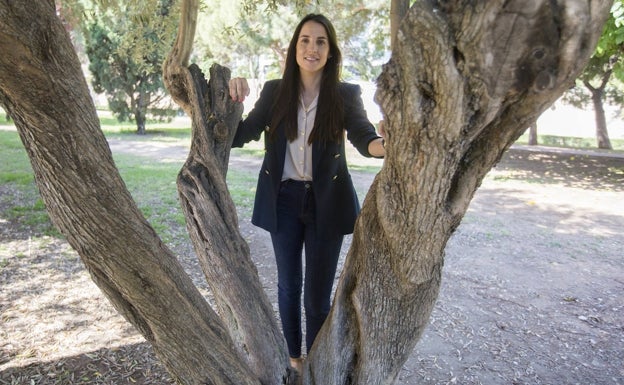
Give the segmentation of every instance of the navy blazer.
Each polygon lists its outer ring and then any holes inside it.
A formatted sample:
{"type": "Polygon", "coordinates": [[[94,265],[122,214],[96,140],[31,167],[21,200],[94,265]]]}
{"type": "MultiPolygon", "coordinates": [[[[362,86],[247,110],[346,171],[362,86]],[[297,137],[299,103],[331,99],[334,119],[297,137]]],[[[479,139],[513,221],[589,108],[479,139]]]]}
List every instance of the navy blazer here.
{"type": "MultiPolygon", "coordinates": [[[[312,143],[313,179],[313,192],[316,210],[316,225],[317,235],[324,239],[351,233],[360,210],[360,205],[347,166],[345,154],[345,145],[344,140],[339,143],[329,142],[325,144],[312,143]]],[[[259,174],[251,223],[270,232],[277,232],[277,200],[285,161],[287,141],[283,130],[278,130],[274,139],[268,134],[264,136],[265,146],[265,156],[259,174]]],[[[344,101],[345,127],[348,139],[364,157],[372,157],[367,148],[370,142],[379,137],[366,115],[361,97],[361,88],[357,85],[346,83],[340,83],[339,90],[344,101]]],[[[259,98],[245,120],[240,122],[232,146],[239,147],[252,140],[259,140],[262,132],[268,130],[271,120],[271,108],[280,80],[272,80],[265,83],[259,98]]]]}

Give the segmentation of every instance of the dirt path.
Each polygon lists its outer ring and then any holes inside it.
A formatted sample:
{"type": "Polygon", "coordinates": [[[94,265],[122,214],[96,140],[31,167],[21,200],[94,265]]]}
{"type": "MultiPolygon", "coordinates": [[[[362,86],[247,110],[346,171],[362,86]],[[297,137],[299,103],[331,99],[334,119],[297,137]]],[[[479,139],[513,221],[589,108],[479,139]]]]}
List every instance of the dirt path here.
{"type": "MultiPolygon", "coordinates": [[[[624,226],[624,159],[580,153],[556,153],[544,148],[536,151],[511,150],[485,180],[462,223],[448,244],[441,292],[428,329],[400,373],[397,384],[409,385],[422,384],[624,384],[624,241],[621,233],[624,226]]],[[[9,221],[0,220],[0,247],[1,275],[0,384],[134,384],[168,383],[167,377],[140,336],[112,309],[89,278],[74,252],[58,239],[16,231],[9,221]]],[[[274,264],[267,234],[251,225],[248,218],[241,218],[241,231],[250,244],[262,281],[275,307],[276,300],[274,264]]],[[[113,151],[149,154],[153,157],[183,159],[188,150],[144,143],[111,142],[113,151]]],[[[202,291],[207,288],[188,245],[179,245],[173,248],[202,291]]],[[[230,168],[258,170],[258,159],[234,156],[230,168]]],[[[352,172],[363,195],[372,179],[372,174],[352,172]]],[[[10,190],[0,185],[0,196],[5,204],[23,199],[12,195],[10,190]]]]}

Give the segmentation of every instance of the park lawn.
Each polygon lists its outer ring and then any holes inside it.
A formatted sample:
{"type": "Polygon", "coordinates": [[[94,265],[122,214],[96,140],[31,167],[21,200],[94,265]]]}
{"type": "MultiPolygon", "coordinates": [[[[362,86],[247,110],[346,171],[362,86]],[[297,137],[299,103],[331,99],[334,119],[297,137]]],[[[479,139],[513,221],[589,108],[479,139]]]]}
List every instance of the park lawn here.
{"type": "MultiPolygon", "coordinates": [[[[154,157],[116,153],[114,159],[122,177],[140,209],[165,242],[184,241],[188,235],[183,230],[185,220],[178,201],[176,177],[184,161],[155,160],[154,157]]],[[[3,155],[0,167],[0,184],[7,188],[19,190],[23,200],[14,203],[1,205],[6,212],[0,214],[11,220],[17,220],[25,225],[33,226],[45,234],[58,234],[51,224],[43,203],[37,191],[30,162],[16,130],[0,130],[0,150],[3,155]]],[[[136,135],[136,128],[133,123],[120,123],[115,119],[104,114],[100,118],[101,127],[107,139],[137,142],[156,142],[173,146],[190,146],[191,129],[189,118],[178,118],[170,123],[150,122],[146,135],[136,135]]],[[[246,170],[229,169],[227,178],[231,196],[241,216],[250,215],[253,203],[257,173],[246,170]]],[[[348,143],[347,148],[349,167],[352,171],[375,173],[380,170],[384,160],[363,157],[348,143]]],[[[263,140],[232,150],[233,155],[261,158],[264,154],[263,140]]],[[[591,140],[578,140],[574,138],[557,139],[541,137],[539,139],[555,145],[570,145],[583,148],[591,147],[591,140]]],[[[624,140],[611,140],[614,146],[624,149],[624,140]]],[[[521,137],[518,143],[522,143],[525,138],[521,137]]]]}
{"type": "MultiPolygon", "coordinates": [[[[173,162],[169,160],[155,160],[151,157],[119,153],[113,154],[116,165],[128,189],[146,218],[166,243],[184,241],[187,237],[184,230],[185,220],[178,201],[176,179],[183,162],[173,162]]],[[[43,234],[60,236],[51,223],[35,183],[33,172],[29,159],[17,132],[13,130],[0,130],[0,151],[3,156],[0,165],[0,185],[5,189],[16,191],[21,198],[17,201],[2,202],[0,216],[8,220],[17,222],[43,234]]],[[[250,214],[253,202],[256,174],[239,170],[228,170],[228,177],[231,195],[241,215],[250,214]]],[[[105,132],[106,135],[127,140],[152,140],[163,141],[176,145],[184,145],[189,142],[190,130],[170,128],[155,135],[144,135],[128,134],[121,131],[105,132]]]]}

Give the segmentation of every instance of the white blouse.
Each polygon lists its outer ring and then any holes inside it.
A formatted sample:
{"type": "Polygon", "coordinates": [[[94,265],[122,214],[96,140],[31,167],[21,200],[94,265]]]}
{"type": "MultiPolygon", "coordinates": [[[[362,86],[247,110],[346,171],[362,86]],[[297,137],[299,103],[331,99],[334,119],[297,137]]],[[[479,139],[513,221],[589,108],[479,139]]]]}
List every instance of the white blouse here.
{"type": "Polygon", "coordinates": [[[282,176],[282,180],[291,179],[301,181],[313,181],[312,168],[312,147],[308,142],[310,134],[314,125],[318,99],[318,94],[310,105],[306,108],[300,96],[298,111],[298,134],[295,140],[287,143],[285,158],[284,168],[282,176]]]}

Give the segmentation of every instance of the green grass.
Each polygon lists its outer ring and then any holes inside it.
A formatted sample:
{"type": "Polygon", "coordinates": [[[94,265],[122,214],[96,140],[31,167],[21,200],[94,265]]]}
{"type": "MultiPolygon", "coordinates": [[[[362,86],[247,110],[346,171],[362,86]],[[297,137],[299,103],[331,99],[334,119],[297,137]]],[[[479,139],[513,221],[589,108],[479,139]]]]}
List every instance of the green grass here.
{"type": "Polygon", "coordinates": [[[0,130],[0,138],[2,158],[2,162],[0,162],[0,184],[13,183],[19,185],[29,185],[33,183],[33,171],[27,157],[23,145],[16,131],[4,131],[0,130]]]}
{"type": "MultiPolygon", "coordinates": [[[[590,149],[597,149],[596,138],[569,137],[550,135],[538,135],[538,144],[543,146],[567,148],[590,149]]],[[[624,139],[610,139],[613,149],[617,151],[624,151],[624,139]]],[[[521,144],[528,144],[528,134],[523,134],[516,143],[521,144]]]]}
{"type": "Polygon", "coordinates": [[[58,232],[53,227],[47,214],[43,200],[39,197],[31,204],[21,205],[17,205],[8,209],[7,216],[10,219],[15,220],[19,220],[20,224],[27,227],[37,229],[47,235],[58,235],[58,232]]]}
{"type": "MultiPolygon", "coordinates": [[[[125,154],[114,154],[114,160],[127,187],[145,216],[155,230],[167,244],[181,239],[185,240],[188,236],[177,230],[185,229],[185,218],[179,203],[176,179],[184,162],[156,161],[150,157],[136,156],[125,154]]],[[[241,213],[247,214],[251,212],[255,190],[255,174],[233,170],[229,170],[227,179],[233,201],[241,213]]]]}
{"type": "Polygon", "coordinates": [[[250,146],[250,147],[237,148],[233,148],[232,150],[232,154],[241,155],[251,156],[260,158],[264,156],[264,149],[250,146]]]}
{"type": "Polygon", "coordinates": [[[127,123],[128,122],[120,122],[114,117],[106,117],[100,116],[100,124],[104,127],[132,127],[132,125],[127,123]]]}
{"type": "Polygon", "coordinates": [[[349,170],[370,173],[377,173],[380,171],[381,167],[380,165],[371,165],[361,164],[356,161],[357,162],[354,162],[348,161],[348,166],[349,170]]]}
{"type": "Polygon", "coordinates": [[[59,234],[54,228],[51,223],[34,182],[34,177],[32,168],[23,145],[16,131],[0,131],[0,151],[2,158],[0,165],[0,184],[5,188],[17,192],[16,196],[9,195],[2,196],[2,207],[8,207],[4,212],[0,212],[0,217],[17,223],[26,228],[30,228],[42,234],[55,236],[59,234]]]}
{"type": "Polygon", "coordinates": [[[232,199],[237,207],[240,214],[248,216],[251,216],[255,196],[257,177],[257,173],[253,173],[231,169],[227,173],[227,181],[232,199]]]}
{"type": "MultiPolygon", "coordinates": [[[[185,219],[179,204],[176,181],[177,176],[183,161],[175,162],[148,157],[123,154],[114,154],[115,162],[129,190],[143,213],[165,242],[186,241],[185,219]]],[[[33,171],[17,131],[0,130],[0,184],[16,192],[19,199],[14,198],[15,194],[5,195],[0,218],[17,221],[24,226],[44,234],[55,234],[34,182],[33,171]]],[[[108,139],[135,141],[156,141],[173,145],[187,146],[190,141],[190,128],[172,124],[150,124],[146,135],[137,135],[135,126],[130,123],[120,123],[114,118],[101,117],[103,131],[108,139]]],[[[227,178],[232,198],[241,216],[249,216],[253,205],[257,176],[257,172],[229,169],[227,178]]],[[[381,161],[361,157],[349,145],[348,152],[349,166],[351,170],[375,173],[380,169],[381,161]]],[[[264,153],[262,140],[247,145],[241,149],[233,149],[231,154],[258,157],[262,157],[264,153]]],[[[595,146],[591,139],[579,141],[572,138],[558,142],[545,136],[539,136],[540,144],[553,145],[557,143],[591,148],[595,146]]],[[[624,149],[624,140],[612,140],[614,147],[624,149]]],[[[497,176],[501,181],[505,181],[505,176],[497,176]]],[[[0,125],[3,120],[0,114],[0,125]]]]}
{"type": "MultiPolygon", "coordinates": [[[[159,161],[149,157],[120,154],[114,154],[114,159],[121,176],[140,209],[156,231],[166,243],[186,240],[187,236],[185,230],[185,219],[179,204],[176,179],[183,162],[159,161]]],[[[16,131],[0,131],[0,151],[2,158],[0,165],[0,184],[9,189],[19,196],[20,200],[13,200],[13,196],[5,196],[6,201],[1,207],[8,207],[0,213],[0,218],[15,221],[31,231],[48,235],[60,236],[51,223],[43,202],[38,193],[29,159],[16,131]]],[[[229,169],[227,178],[231,195],[241,215],[250,215],[255,192],[257,173],[229,169]]],[[[115,133],[120,139],[133,140],[160,140],[176,145],[183,145],[189,141],[190,129],[169,128],[161,131],[157,134],[141,136],[134,134],[115,133]]]]}
{"type": "Polygon", "coordinates": [[[180,127],[168,127],[164,126],[160,127],[152,126],[146,130],[146,135],[137,135],[135,126],[102,126],[102,129],[105,135],[109,139],[128,140],[139,141],[153,141],[173,143],[174,142],[190,142],[191,131],[190,128],[180,127]]]}
{"type": "Polygon", "coordinates": [[[155,161],[151,158],[122,154],[114,154],[114,159],[118,169],[128,189],[144,215],[166,243],[173,240],[173,234],[168,233],[168,229],[178,226],[184,226],[185,222],[183,214],[177,200],[177,193],[176,178],[181,166],[181,163],[163,162],[155,161]]]}
{"type": "Polygon", "coordinates": [[[115,117],[111,116],[109,111],[100,110],[98,111],[101,128],[107,138],[110,139],[141,141],[175,142],[181,140],[190,140],[191,131],[190,126],[179,126],[174,123],[160,122],[148,120],[146,124],[146,135],[137,135],[137,128],[135,122],[119,122],[115,117]]]}

